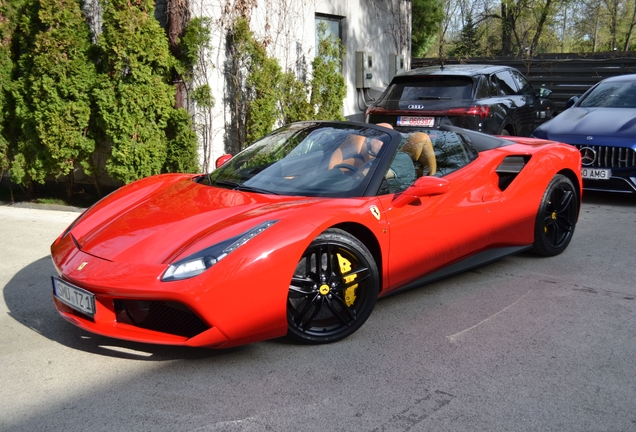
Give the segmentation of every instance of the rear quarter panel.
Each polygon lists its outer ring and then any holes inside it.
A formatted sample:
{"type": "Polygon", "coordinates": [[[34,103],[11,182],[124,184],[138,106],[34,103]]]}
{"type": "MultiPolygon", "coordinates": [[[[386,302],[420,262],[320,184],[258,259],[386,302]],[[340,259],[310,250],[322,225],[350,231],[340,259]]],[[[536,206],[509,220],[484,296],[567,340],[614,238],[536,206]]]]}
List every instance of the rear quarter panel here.
{"type": "Polygon", "coordinates": [[[536,217],[541,201],[549,183],[557,174],[562,173],[570,178],[578,192],[579,207],[582,193],[580,173],[581,169],[580,154],[571,146],[547,141],[514,137],[517,144],[481,153],[479,157],[484,159],[489,171],[489,180],[493,186],[493,195],[485,198],[492,202],[492,210],[495,227],[491,241],[491,247],[530,244],[534,243],[534,229],[536,217]],[[496,186],[499,180],[496,169],[506,156],[518,156],[528,156],[530,159],[512,183],[503,191],[496,186]]]}

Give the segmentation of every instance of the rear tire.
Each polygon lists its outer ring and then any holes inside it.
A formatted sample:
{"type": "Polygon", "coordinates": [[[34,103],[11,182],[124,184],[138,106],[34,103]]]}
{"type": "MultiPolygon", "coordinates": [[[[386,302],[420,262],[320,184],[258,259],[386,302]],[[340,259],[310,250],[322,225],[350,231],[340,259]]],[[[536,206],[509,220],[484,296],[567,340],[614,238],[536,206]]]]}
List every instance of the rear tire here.
{"type": "Polygon", "coordinates": [[[571,181],[565,175],[557,174],[551,181],[544,194],[535,220],[535,241],[533,245],[534,252],[544,256],[554,256],[563,252],[569,244],[572,238],[578,217],[579,203],[577,192],[571,181]]]}
{"type": "Polygon", "coordinates": [[[345,338],[361,327],[370,315],[375,305],[379,290],[379,276],[376,264],[370,252],[358,239],[341,229],[328,229],[317,237],[302,255],[290,284],[287,303],[288,337],[297,342],[318,344],[334,342],[345,338]]]}

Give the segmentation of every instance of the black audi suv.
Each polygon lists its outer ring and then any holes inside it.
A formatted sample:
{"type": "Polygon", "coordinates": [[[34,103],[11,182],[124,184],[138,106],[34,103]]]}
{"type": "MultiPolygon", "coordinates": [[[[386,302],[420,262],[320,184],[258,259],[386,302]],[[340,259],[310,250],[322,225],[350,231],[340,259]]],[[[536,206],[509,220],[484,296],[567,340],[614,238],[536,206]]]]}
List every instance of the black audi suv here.
{"type": "Polygon", "coordinates": [[[506,135],[529,136],[537,126],[550,119],[556,114],[556,105],[547,98],[552,92],[543,87],[536,91],[522,74],[512,67],[487,65],[448,65],[418,68],[394,77],[390,84],[378,99],[366,110],[366,121],[372,123],[388,123],[396,127],[435,127],[441,124],[448,124],[493,135],[506,135]]]}

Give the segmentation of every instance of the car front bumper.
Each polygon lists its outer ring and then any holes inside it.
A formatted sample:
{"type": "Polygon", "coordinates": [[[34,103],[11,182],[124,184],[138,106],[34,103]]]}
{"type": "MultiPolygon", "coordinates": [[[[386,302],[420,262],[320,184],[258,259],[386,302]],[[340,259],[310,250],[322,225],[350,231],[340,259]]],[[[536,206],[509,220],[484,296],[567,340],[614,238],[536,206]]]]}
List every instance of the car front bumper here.
{"type": "Polygon", "coordinates": [[[283,336],[287,332],[286,309],[286,296],[294,266],[287,272],[271,263],[282,259],[276,251],[266,259],[250,263],[249,257],[233,254],[225,258],[222,263],[209,269],[203,274],[193,278],[178,281],[162,282],[161,277],[167,266],[160,264],[118,263],[94,257],[78,249],[69,234],[52,245],[52,258],[60,280],[94,295],[95,313],[91,315],[68,305],[54,294],[54,305],[63,318],[81,328],[94,333],[115,338],[145,343],[222,348],[283,336]]]}

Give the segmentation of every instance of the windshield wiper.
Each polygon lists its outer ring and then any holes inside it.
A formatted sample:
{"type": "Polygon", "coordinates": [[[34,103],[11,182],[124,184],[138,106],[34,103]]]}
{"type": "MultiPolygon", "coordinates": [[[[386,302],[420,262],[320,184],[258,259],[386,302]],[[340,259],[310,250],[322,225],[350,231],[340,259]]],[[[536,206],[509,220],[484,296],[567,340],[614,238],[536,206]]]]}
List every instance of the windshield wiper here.
{"type": "Polygon", "coordinates": [[[243,191],[248,192],[253,192],[257,193],[268,194],[278,195],[280,194],[264,189],[257,188],[250,186],[249,186],[242,184],[238,184],[235,190],[243,191]]]}
{"type": "Polygon", "coordinates": [[[237,190],[241,191],[259,193],[264,194],[268,194],[279,195],[277,193],[267,190],[245,185],[246,184],[222,180],[215,180],[213,184],[220,186],[227,187],[233,190],[237,190]]]}
{"type": "Polygon", "coordinates": [[[231,189],[235,189],[239,184],[235,182],[228,181],[222,180],[214,180],[210,182],[210,185],[214,185],[223,187],[231,189]]]}

